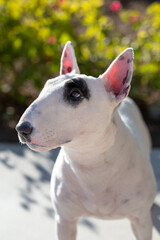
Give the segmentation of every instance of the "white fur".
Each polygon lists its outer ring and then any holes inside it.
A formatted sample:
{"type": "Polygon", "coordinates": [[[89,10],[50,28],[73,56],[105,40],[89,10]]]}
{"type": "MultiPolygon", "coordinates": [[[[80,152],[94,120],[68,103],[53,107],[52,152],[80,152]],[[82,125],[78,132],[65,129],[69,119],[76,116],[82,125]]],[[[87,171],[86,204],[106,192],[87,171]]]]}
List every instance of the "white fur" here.
{"type": "MultiPolygon", "coordinates": [[[[72,72],[47,81],[47,82],[39,96],[27,110],[21,118],[20,123],[26,121],[30,122],[34,128],[31,137],[31,142],[26,144],[32,149],[36,151],[46,151],[61,146],[61,150],[53,170],[51,184],[51,196],[55,213],[57,236],[58,240],[76,240],[76,228],[78,219],[82,216],[91,216],[104,219],[113,219],[128,218],[131,222],[133,230],[137,240],[151,240],[152,230],[152,226],[150,214],[150,209],[154,201],[156,190],[156,185],[150,161],[150,140],[148,131],[136,106],[132,100],[128,98],[123,99],[121,105],[119,100],[116,102],[104,86],[104,82],[103,75],[98,78],[91,77],[77,73],[79,70],[77,65],[72,70],[72,72]],[[77,76],[82,77],[86,82],[90,91],[91,96],[89,101],[85,99],[75,109],[63,100],[63,87],[66,81],[77,76]]],[[[71,61],[77,62],[72,48],[72,54],[71,61]]],[[[61,61],[63,65],[63,56],[61,61]]]]}

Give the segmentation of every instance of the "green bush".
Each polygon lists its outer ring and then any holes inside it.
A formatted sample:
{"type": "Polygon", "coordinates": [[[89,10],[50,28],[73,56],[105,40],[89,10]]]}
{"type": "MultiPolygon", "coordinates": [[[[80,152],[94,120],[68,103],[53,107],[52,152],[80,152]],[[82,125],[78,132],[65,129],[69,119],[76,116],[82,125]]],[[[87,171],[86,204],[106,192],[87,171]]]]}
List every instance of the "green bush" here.
{"type": "Polygon", "coordinates": [[[122,20],[127,24],[130,23],[133,31],[133,36],[130,40],[131,45],[134,49],[135,55],[135,64],[134,79],[135,79],[132,90],[133,90],[133,95],[138,97],[139,95],[142,99],[147,100],[152,93],[153,95],[156,90],[160,89],[160,20],[159,16],[160,12],[160,3],[156,2],[149,6],[146,10],[144,16],[141,16],[140,12],[136,11],[122,11],[120,15],[122,20]]]}
{"type": "MultiPolygon", "coordinates": [[[[20,104],[27,104],[36,96],[46,80],[59,74],[59,64],[62,48],[66,41],[71,40],[75,48],[77,57],[81,72],[89,75],[98,76],[106,69],[111,62],[121,51],[130,46],[134,48],[135,53],[134,80],[131,94],[135,97],[140,96],[143,100],[148,100],[151,94],[160,88],[160,70],[159,66],[160,62],[160,21],[159,17],[160,9],[160,3],[156,2],[150,5],[142,17],[139,11],[125,10],[121,9],[106,16],[105,5],[103,0],[98,0],[94,1],[90,0],[27,0],[0,0],[0,111],[3,111],[3,118],[7,114],[4,109],[4,99],[10,99],[7,108],[13,103],[20,104]],[[117,22],[114,21],[114,14],[118,20],[119,31],[117,31],[117,22]]],[[[7,110],[10,114],[10,118],[14,113],[14,108],[12,111],[7,110]]]]}

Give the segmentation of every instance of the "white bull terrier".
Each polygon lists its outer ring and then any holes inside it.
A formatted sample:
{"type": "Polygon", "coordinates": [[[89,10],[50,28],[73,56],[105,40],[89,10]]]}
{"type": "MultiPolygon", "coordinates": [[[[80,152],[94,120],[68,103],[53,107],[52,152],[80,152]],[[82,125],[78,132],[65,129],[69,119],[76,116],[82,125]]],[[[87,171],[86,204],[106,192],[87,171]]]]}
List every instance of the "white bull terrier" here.
{"type": "Polygon", "coordinates": [[[131,99],[126,98],[129,92],[132,74],[133,58],[133,50],[128,48],[117,57],[106,71],[106,72],[97,78],[80,74],[75,55],[71,42],[67,42],[63,51],[61,62],[60,76],[47,81],[38,98],[30,105],[21,118],[16,128],[21,142],[26,144],[32,149],[39,152],[46,151],[62,146],[53,170],[51,184],[51,196],[55,212],[56,230],[57,240],[76,240],[77,220],[82,216],[99,218],[104,219],[116,219],[129,218],[135,236],[137,240],[151,240],[152,236],[152,224],[150,210],[154,200],[156,192],[156,185],[154,176],[150,161],[150,150],[151,146],[148,131],[136,106],[131,99]]]}

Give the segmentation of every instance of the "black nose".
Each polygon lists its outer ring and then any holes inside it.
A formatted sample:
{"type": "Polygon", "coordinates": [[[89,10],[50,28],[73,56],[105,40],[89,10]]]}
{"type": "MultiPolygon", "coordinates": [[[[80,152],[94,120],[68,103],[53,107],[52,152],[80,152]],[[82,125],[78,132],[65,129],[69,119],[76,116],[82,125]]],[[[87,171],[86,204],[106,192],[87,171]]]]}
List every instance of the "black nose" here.
{"type": "Polygon", "coordinates": [[[16,128],[16,129],[19,134],[21,138],[22,136],[22,138],[26,143],[26,141],[30,141],[30,134],[31,134],[33,129],[32,125],[28,122],[22,122],[22,123],[17,125],[16,128]]]}

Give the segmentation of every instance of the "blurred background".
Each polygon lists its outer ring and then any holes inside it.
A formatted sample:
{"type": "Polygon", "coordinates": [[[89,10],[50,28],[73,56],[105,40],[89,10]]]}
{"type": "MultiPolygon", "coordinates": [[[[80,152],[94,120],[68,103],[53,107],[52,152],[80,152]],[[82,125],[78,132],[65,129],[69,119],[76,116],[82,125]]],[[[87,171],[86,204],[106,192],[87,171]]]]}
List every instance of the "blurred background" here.
{"type": "Polygon", "coordinates": [[[103,0],[31,0],[0,0],[0,142],[14,142],[18,141],[17,135],[14,129],[21,115],[29,104],[37,97],[44,84],[47,79],[57,76],[59,73],[61,52],[65,43],[70,39],[73,43],[81,72],[96,77],[103,73],[115,57],[127,47],[133,47],[135,55],[133,81],[130,95],[137,102],[141,109],[142,113],[151,133],[154,147],[160,146],[160,2],[148,0],[123,0],[119,1],[103,0]]]}
{"type": "MultiPolygon", "coordinates": [[[[151,160],[157,182],[157,195],[152,208],[153,230],[153,240],[158,240],[160,235],[160,1],[144,0],[123,0],[119,1],[105,0],[0,0],[0,174],[1,178],[0,185],[0,227],[0,239],[7,240],[29,240],[54,239],[54,214],[49,194],[49,184],[51,174],[59,149],[54,150],[44,153],[37,153],[19,144],[15,127],[23,112],[38,95],[47,79],[54,77],[59,75],[61,53],[66,42],[70,39],[74,45],[79,66],[82,73],[97,77],[104,72],[117,55],[121,53],[126,47],[133,47],[135,56],[133,77],[130,95],[138,104],[151,133],[154,148],[151,154],[151,160]]],[[[132,237],[132,232],[129,225],[122,221],[122,226],[119,221],[114,223],[92,219],[83,219],[79,224],[79,239],[90,239],[94,240],[105,239],[107,235],[111,239],[128,239],[132,237]]]]}

